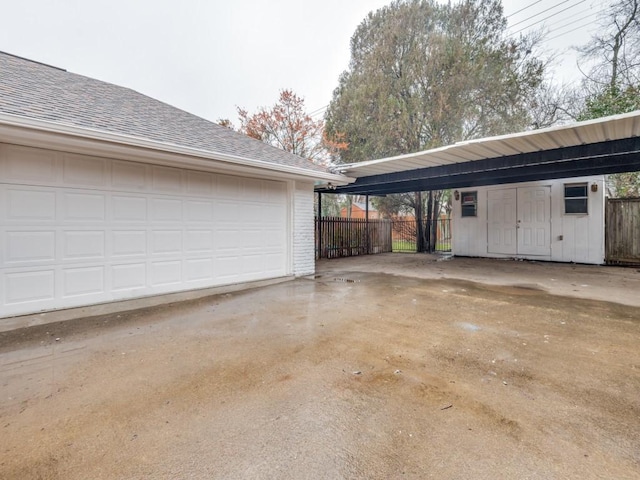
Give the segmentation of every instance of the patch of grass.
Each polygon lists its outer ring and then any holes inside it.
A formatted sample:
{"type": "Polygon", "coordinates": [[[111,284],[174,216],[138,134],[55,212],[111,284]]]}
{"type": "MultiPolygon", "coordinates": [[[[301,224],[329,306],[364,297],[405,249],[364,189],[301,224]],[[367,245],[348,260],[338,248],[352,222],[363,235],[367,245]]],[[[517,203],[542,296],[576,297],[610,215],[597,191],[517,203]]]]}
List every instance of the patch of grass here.
{"type": "MultiPolygon", "coordinates": [[[[409,252],[416,252],[416,242],[407,240],[393,240],[392,245],[392,252],[404,253],[409,252]]],[[[451,242],[437,242],[436,247],[436,251],[445,252],[451,250],[451,242]]]]}
{"type": "Polygon", "coordinates": [[[413,241],[397,240],[393,240],[392,245],[392,252],[416,252],[416,243],[413,241]]]}

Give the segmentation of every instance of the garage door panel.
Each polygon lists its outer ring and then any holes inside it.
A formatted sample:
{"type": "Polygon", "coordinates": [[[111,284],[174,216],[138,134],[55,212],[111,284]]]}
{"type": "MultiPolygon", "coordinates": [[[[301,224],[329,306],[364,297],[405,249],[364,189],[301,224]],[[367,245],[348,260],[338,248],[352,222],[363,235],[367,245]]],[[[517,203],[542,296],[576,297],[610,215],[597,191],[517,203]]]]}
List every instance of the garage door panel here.
{"type": "Polygon", "coordinates": [[[243,280],[247,281],[252,280],[258,278],[259,274],[265,270],[265,264],[266,264],[264,255],[256,253],[252,255],[244,254],[242,258],[242,266],[243,280]]]}
{"type": "Polygon", "coordinates": [[[264,196],[263,201],[267,203],[281,204],[281,200],[284,195],[286,195],[286,184],[281,182],[265,181],[263,187],[263,194],[264,196]]]}
{"type": "Polygon", "coordinates": [[[114,230],[112,233],[112,257],[115,258],[135,256],[145,256],[147,252],[147,230],[114,230]]]}
{"type": "Polygon", "coordinates": [[[174,198],[151,198],[151,221],[170,222],[182,222],[182,201],[174,198]]]}
{"type": "Polygon", "coordinates": [[[17,264],[27,264],[49,262],[55,261],[56,251],[56,232],[52,230],[45,230],[15,231],[9,230],[5,232],[5,239],[3,251],[5,252],[5,261],[7,265],[14,266],[17,264]]]}
{"type": "Polygon", "coordinates": [[[238,255],[231,255],[227,256],[223,255],[217,255],[214,260],[214,274],[216,278],[225,281],[238,281],[241,273],[239,269],[242,257],[238,255]]]}
{"type": "Polygon", "coordinates": [[[269,248],[273,248],[280,249],[282,245],[286,242],[286,237],[282,229],[265,229],[263,232],[263,243],[264,247],[269,248]]]}
{"type": "Polygon", "coordinates": [[[243,179],[242,181],[241,196],[245,201],[250,203],[253,202],[259,204],[264,201],[264,197],[263,188],[265,182],[261,180],[255,179],[243,179]]]}
{"type": "Polygon", "coordinates": [[[88,267],[64,268],[62,275],[62,294],[63,298],[81,296],[92,294],[103,294],[105,290],[105,266],[86,266],[88,267]]]}
{"type": "Polygon", "coordinates": [[[47,269],[43,270],[19,271],[8,271],[4,276],[4,296],[6,305],[14,305],[14,304],[50,301],[55,299],[55,279],[56,277],[54,269],[47,269]]]}
{"type": "Polygon", "coordinates": [[[107,173],[108,165],[106,159],[90,157],[72,154],[64,154],[63,167],[63,184],[71,186],[87,186],[104,187],[107,183],[107,173]]]}
{"type": "Polygon", "coordinates": [[[150,251],[152,255],[163,254],[173,254],[180,255],[182,252],[182,230],[152,230],[150,233],[150,251]]]}
{"type": "Polygon", "coordinates": [[[241,186],[240,181],[242,180],[238,177],[234,177],[226,175],[217,175],[214,188],[216,189],[214,194],[218,198],[238,197],[241,191],[241,186]]]}
{"type": "Polygon", "coordinates": [[[283,267],[285,260],[285,256],[280,252],[275,252],[273,253],[267,253],[264,255],[265,263],[264,267],[266,271],[274,275],[284,275],[284,271],[283,267]]]}
{"type": "Polygon", "coordinates": [[[0,146],[4,161],[4,168],[0,169],[5,182],[12,183],[49,184],[57,180],[57,171],[56,164],[58,155],[56,152],[12,145],[4,145],[0,146]]]}
{"type": "Polygon", "coordinates": [[[185,207],[185,220],[188,222],[203,222],[208,223],[213,222],[214,218],[213,217],[214,205],[212,201],[193,200],[191,201],[186,201],[184,205],[185,207]]]}
{"type": "Polygon", "coordinates": [[[180,193],[182,190],[182,170],[170,167],[154,166],[152,168],[152,180],[153,190],[156,191],[170,193],[180,193]]]}
{"type": "Polygon", "coordinates": [[[150,274],[150,284],[153,286],[157,286],[173,284],[179,284],[181,281],[181,260],[171,260],[169,261],[159,261],[151,262],[150,274]]]}
{"type": "Polygon", "coordinates": [[[63,260],[92,259],[105,259],[105,231],[99,231],[83,230],[81,231],[65,231],[62,233],[63,251],[63,260]]]}
{"type": "Polygon", "coordinates": [[[193,259],[189,259],[185,261],[186,269],[186,280],[191,282],[196,281],[210,280],[213,278],[214,266],[212,258],[195,258],[193,259]]]}
{"type": "Polygon", "coordinates": [[[237,201],[217,201],[215,205],[214,214],[214,222],[217,224],[226,222],[232,224],[236,225],[238,221],[241,209],[241,207],[237,201]]]}
{"type": "Polygon", "coordinates": [[[214,236],[215,251],[220,252],[231,251],[235,252],[239,250],[240,244],[242,237],[240,234],[240,229],[236,228],[229,229],[221,228],[216,228],[214,236]]]}
{"type": "Polygon", "coordinates": [[[244,229],[242,236],[242,244],[243,248],[248,249],[256,249],[261,250],[263,243],[263,237],[262,230],[254,229],[256,230],[248,229],[244,229]]]}
{"type": "Polygon", "coordinates": [[[286,217],[287,211],[286,206],[281,204],[267,204],[263,206],[263,215],[268,218],[272,219],[272,223],[280,225],[286,221],[286,217]]]}
{"type": "Polygon", "coordinates": [[[186,230],[185,247],[186,251],[190,253],[195,252],[212,252],[214,245],[214,234],[213,230],[186,230]]]}
{"type": "Polygon", "coordinates": [[[112,168],[112,184],[114,188],[128,190],[138,190],[143,191],[147,189],[147,166],[131,162],[117,161],[113,161],[112,168]]]}
{"type": "Polygon", "coordinates": [[[49,190],[40,190],[26,187],[22,188],[13,187],[7,189],[5,196],[6,200],[6,216],[7,220],[25,223],[34,221],[43,222],[54,222],[56,218],[56,195],[55,191],[49,190]]]}
{"type": "Polygon", "coordinates": [[[258,204],[246,203],[241,211],[242,214],[241,218],[244,223],[262,225],[264,218],[264,209],[262,205],[258,204]]]}
{"type": "Polygon", "coordinates": [[[124,290],[145,289],[147,285],[147,265],[145,261],[144,263],[133,263],[129,264],[113,265],[111,273],[112,283],[112,289],[117,292],[124,290]]]}
{"type": "Polygon", "coordinates": [[[213,174],[201,172],[188,171],[186,177],[187,193],[195,195],[209,197],[212,195],[214,188],[214,178],[213,174]]]}
{"type": "Polygon", "coordinates": [[[103,222],[106,218],[106,195],[97,193],[88,193],[62,192],[62,208],[61,221],[103,222]]]}
{"type": "Polygon", "coordinates": [[[148,200],[147,197],[127,195],[118,195],[114,194],[111,201],[112,205],[112,217],[114,222],[147,222],[148,218],[147,211],[147,204],[148,200]]]}
{"type": "Polygon", "coordinates": [[[282,276],[288,272],[289,216],[287,183],[191,171],[33,149],[11,148],[0,144],[0,316],[29,313],[41,310],[73,307],[94,303],[282,276]]]}

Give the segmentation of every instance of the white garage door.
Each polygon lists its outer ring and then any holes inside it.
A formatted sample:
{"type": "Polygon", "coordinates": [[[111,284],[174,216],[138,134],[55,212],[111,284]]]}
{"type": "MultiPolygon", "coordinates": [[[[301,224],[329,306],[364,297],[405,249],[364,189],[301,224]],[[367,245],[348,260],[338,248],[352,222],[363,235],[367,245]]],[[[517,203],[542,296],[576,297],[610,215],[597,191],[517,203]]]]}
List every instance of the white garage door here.
{"type": "Polygon", "coordinates": [[[288,234],[287,185],[283,182],[244,178],[0,144],[0,317],[170,292],[284,276],[287,272],[288,234]]]}

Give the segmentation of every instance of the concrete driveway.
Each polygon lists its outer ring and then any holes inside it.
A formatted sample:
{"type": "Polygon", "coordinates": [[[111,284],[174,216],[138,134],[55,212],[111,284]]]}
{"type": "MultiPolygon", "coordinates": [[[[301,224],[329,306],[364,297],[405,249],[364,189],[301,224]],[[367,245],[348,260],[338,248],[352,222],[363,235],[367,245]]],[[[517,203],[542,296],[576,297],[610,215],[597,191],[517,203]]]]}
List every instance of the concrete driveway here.
{"type": "Polygon", "coordinates": [[[318,277],[180,303],[0,333],[0,479],[214,478],[227,479],[388,479],[392,478],[487,479],[640,479],[640,274],[637,270],[470,259],[443,260],[425,255],[383,255],[318,263],[318,277]]]}

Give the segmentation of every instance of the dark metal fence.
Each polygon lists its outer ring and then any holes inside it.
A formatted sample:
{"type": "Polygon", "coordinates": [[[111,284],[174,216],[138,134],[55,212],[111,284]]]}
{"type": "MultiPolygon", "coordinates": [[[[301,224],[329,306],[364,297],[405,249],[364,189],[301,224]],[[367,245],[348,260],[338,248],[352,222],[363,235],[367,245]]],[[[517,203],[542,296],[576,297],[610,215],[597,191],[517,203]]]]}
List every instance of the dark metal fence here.
{"type": "Polygon", "coordinates": [[[378,220],[352,219],[337,217],[324,217],[315,220],[316,258],[331,258],[344,257],[368,254],[391,252],[392,248],[391,236],[392,224],[391,220],[378,220]]]}
{"type": "MultiPolygon", "coordinates": [[[[422,234],[424,237],[422,244],[425,251],[430,252],[446,252],[451,251],[451,223],[450,218],[441,218],[434,221],[423,221],[422,228],[422,234]]],[[[393,220],[393,252],[417,252],[419,244],[418,239],[418,227],[414,218],[407,220],[393,220]]]]}
{"type": "Polygon", "coordinates": [[[415,219],[401,220],[379,220],[351,219],[339,217],[324,217],[315,221],[316,258],[332,258],[391,252],[417,252],[420,243],[423,251],[432,252],[446,252],[451,250],[451,224],[449,218],[442,218],[435,221],[424,221],[422,227],[423,242],[418,242],[417,225],[415,219]]]}
{"type": "Polygon", "coordinates": [[[607,264],[640,265],[640,198],[623,198],[619,199],[607,199],[605,218],[606,226],[605,228],[606,260],[607,264]]]}

